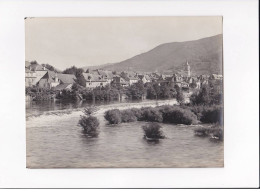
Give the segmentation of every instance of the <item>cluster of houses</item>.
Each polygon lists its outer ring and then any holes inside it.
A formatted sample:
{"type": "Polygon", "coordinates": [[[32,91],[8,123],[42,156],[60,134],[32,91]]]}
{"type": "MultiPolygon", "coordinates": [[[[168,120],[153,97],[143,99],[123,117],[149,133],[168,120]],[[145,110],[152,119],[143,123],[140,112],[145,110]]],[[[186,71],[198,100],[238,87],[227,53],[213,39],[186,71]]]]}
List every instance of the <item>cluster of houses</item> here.
{"type": "MultiPolygon", "coordinates": [[[[191,76],[191,72],[189,63],[187,62],[182,73],[160,73],[156,72],[152,73],[141,73],[130,71],[123,71],[120,73],[113,73],[112,71],[104,70],[99,69],[90,71],[88,69],[83,75],[86,81],[86,88],[105,87],[103,86],[114,84],[126,87],[141,81],[144,83],[151,82],[158,82],[159,85],[168,84],[172,83],[184,89],[189,89],[190,85],[191,87],[199,89],[203,84],[207,84],[211,81],[219,82],[218,84],[222,85],[222,75],[215,74],[209,75],[191,76]]],[[[56,90],[70,89],[76,81],[75,75],[71,74],[66,74],[58,73],[51,71],[47,69],[41,65],[37,64],[32,64],[26,61],[25,66],[25,86],[30,87],[34,86],[42,88],[52,88],[56,90]]],[[[222,87],[219,89],[222,90],[222,87]]]]}

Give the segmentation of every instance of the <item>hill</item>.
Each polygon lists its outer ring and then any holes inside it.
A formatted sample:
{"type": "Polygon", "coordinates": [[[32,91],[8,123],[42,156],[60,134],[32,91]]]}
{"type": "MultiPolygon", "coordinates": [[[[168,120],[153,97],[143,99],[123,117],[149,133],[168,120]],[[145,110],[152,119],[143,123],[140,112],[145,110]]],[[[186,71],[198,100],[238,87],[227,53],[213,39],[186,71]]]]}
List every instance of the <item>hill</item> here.
{"type": "Polygon", "coordinates": [[[100,66],[95,67],[110,70],[120,71],[129,70],[144,72],[148,72],[159,71],[159,72],[166,71],[181,72],[186,61],[188,61],[191,67],[192,75],[208,74],[217,73],[222,74],[222,34],[218,35],[201,39],[192,41],[180,42],[174,42],[170,43],[162,44],[149,51],[120,62],[112,64],[107,64],[100,66]]]}

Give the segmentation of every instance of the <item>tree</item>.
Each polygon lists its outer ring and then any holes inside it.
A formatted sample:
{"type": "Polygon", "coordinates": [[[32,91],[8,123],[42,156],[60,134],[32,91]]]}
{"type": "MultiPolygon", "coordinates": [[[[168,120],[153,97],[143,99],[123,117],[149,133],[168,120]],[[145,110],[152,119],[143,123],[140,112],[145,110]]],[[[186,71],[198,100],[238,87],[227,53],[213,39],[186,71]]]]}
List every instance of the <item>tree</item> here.
{"type": "Polygon", "coordinates": [[[145,92],[145,88],[143,83],[142,81],[138,81],[137,83],[131,85],[128,89],[126,93],[129,96],[127,97],[131,97],[133,99],[141,99],[145,92]]]}
{"type": "Polygon", "coordinates": [[[164,84],[163,86],[162,84],[161,91],[160,97],[162,98],[166,98],[164,99],[168,98],[172,98],[172,93],[170,87],[166,84],[164,84]]]}
{"type": "Polygon", "coordinates": [[[30,62],[32,64],[37,64],[39,63],[35,60],[30,62]]]}
{"type": "Polygon", "coordinates": [[[156,99],[158,99],[159,94],[160,96],[161,90],[161,89],[158,83],[156,82],[153,83],[153,88],[155,91],[156,95],[156,99]]]}
{"type": "Polygon", "coordinates": [[[218,104],[222,104],[223,100],[223,94],[218,92],[216,86],[217,85],[211,84],[210,85],[206,85],[202,86],[200,90],[199,91],[192,94],[190,98],[191,103],[194,105],[207,105],[218,104]]]}
{"type": "Polygon", "coordinates": [[[71,67],[66,69],[61,73],[66,74],[74,74],[76,77],[77,78],[76,82],[80,85],[85,87],[86,85],[86,81],[82,73],[85,71],[81,68],[78,68],[74,66],[71,67]]]}
{"type": "Polygon", "coordinates": [[[86,87],[86,81],[82,73],[80,75],[80,73],[75,77],[77,78],[76,81],[78,84],[84,87],[86,87]]]}
{"type": "Polygon", "coordinates": [[[43,64],[41,65],[51,71],[58,72],[52,65],[47,64],[43,64]]]}
{"type": "Polygon", "coordinates": [[[184,103],[184,96],[182,90],[179,88],[175,90],[177,91],[176,98],[177,102],[181,105],[184,103]]]}
{"type": "Polygon", "coordinates": [[[190,87],[194,89],[195,88],[197,87],[197,84],[194,82],[193,81],[190,85],[190,87]]]}
{"type": "Polygon", "coordinates": [[[83,110],[84,115],[81,116],[79,121],[78,124],[79,125],[83,128],[83,133],[87,135],[89,137],[97,137],[99,133],[99,120],[95,117],[91,115],[98,110],[94,107],[88,107],[83,110]]]}

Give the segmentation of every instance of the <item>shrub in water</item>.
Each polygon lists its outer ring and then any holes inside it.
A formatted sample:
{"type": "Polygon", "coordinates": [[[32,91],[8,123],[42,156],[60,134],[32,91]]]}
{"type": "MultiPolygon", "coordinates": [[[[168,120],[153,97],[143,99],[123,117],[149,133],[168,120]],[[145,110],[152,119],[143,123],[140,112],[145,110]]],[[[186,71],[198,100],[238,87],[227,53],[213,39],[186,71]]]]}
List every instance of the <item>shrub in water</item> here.
{"type": "Polygon", "coordinates": [[[122,110],[121,113],[121,122],[132,122],[137,121],[137,118],[131,109],[125,109],[127,110],[122,110]]]}
{"type": "Polygon", "coordinates": [[[179,124],[183,124],[187,125],[196,124],[197,122],[197,116],[188,109],[183,109],[176,106],[163,106],[159,108],[162,113],[163,118],[163,122],[170,123],[179,124]]]}
{"type": "Polygon", "coordinates": [[[141,116],[143,115],[141,109],[137,108],[131,108],[131,110],[139,122],[140,121],[141,121],[143,117],[141,116]]]}
{"type": "Polygon", "coordinates": [[[114,110],[109,110],[105,112],[105,117],[104,115],[105,119],[110,123],[108,124],[117,124],[121,123],[121,114],[119,110],[117,109],[112,109],[114,110]]]}
{"type": "Polygon", "coordinates": [[[209,136],[211,137],[211,139],[223,141],[223,136],[224,138],[223,132],[223,128],[220,126],[218,125],[216,126],[204,128],[198,128],[194,130],[195,135],[200,136],[204,136],[202,137],[209,136]]]}
{"type": "Polygon", "coordinates": [[[91,137],[97,137],[99,133],[99,122],[97,118],[92,116],[81,116],[80,120],[79,120],[78,124],[82,127],[85,134],[91,137]]]}
{"type": "Polygon", "coordinates": [[[149,139],[151,140],[156,139],[154,140],[158,139],[162,139],[166,137],[164,136],[162,131],[161,130],[161,126],[159,124],[155,123],[150,123],[150,124],[142,126],[144,133],[144,137],[149,140],[149,139]]]}
{"type": "Polygon", "coordinates": [[[204,123],[220,123],[218,124],[223,125],[223,108],[220,106],[213,106],[211,107],[205,108],[203,112],[202,110],[200,121],[204,123]]]}
{"type": "Polygon", "coordinates": [[[162,122],[163,119],[162,114],[159,110],[158,108],[146,107],[148,108],[142,108],[142,118],[144,121],[155,122],[162,122]]]}

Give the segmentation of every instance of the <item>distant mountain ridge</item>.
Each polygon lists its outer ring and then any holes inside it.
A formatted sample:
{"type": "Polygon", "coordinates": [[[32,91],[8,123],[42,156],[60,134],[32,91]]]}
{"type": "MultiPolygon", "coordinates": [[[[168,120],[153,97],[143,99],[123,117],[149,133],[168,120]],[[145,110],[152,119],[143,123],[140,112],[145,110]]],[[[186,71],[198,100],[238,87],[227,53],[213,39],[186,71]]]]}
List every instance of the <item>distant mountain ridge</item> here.
{"type": "Polygon", "coordinates": [[[99,66],[93,67],[83,67],[86,68],[92,68],[90,69],[100,68],[108,70],[123,71],[128,70],[144,72],[151,72],[158,71],[160,72],[165,71],[182,72],[184,64],[188,61],[190,65],[192,75],[211,74],[215,73],[222,74],[222,48],[223,34],[205,38],[197,40],[182,42],[175,42],[162,44],[156,47],[149,51],[117,63],[107,64],[99,66]]]}

